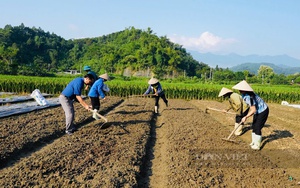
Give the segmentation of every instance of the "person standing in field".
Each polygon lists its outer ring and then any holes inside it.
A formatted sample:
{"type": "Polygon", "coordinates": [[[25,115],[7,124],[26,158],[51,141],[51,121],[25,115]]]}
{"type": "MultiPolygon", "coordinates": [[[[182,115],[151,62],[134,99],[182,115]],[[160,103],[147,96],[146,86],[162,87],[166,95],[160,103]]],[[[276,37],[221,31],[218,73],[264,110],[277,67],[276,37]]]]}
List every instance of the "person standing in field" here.
{"type": "Polygon", "coordinates": [[[75,115],[74,107],[73,103],[75,102],[73,101],[78,101],[84,108],[88,110],[90,109],[89,105],[85,102],[81,96],[82,89],[84,88],[84,85],[92,85],[94,81],[94,77],[90,74],[86,74],[83,78],[76,78],[70,82],[62,92],[60,96],[59,97],[59,101],[65,113],[66,121],[66,133],[71,135],[75,130],[74,123],[73,123],[75,115]]]}
{"type": "Polygon", "coordinates": [[[231,88],[239,90],[242,95],[243,100],[247,103],[250,107],[248,114],[242,118],[241,122],[243,123],[251,116],[253,116],[252,131],[252,141],[250,144],[251,148],[255,150],[260,150],[262,138],[262,133],[261,131],[265,124],[268,118],[269,112],[269,108],[262,98],[257,95],[248,83],[244,80],[234,86],[231,88]]]}
{"type": "Polygon", "coordinates": [[[83,70],[86,71],[87,74],[91,74],[93,76],[94,80],[95,83],[98,78],[97,74],[93,71],[92,72],[91,67],[86,65],[87,66],[84,66],[83,70]]]}
{"type": "Polygon", "coordinates": [[[231,109],[235,111],[236,115],[235,119],[235,123],[234,130],[235,130],[234,134],[238,136],[242,134],[243,124],[243,122],[241,126],[240,123],[243,117],[247,115],[249,110],[249,106],[242,98],[242,96],[236,93],[235,93],[231,90],[224,87],[223,87],[220,92],[218,96],[219,97],[223,97],[227,99],[228,99],[229,104],[227,109],[223,110],[225,113],[229,111],[231,109]]]}
{"type": "Polygon", "coordinates": [[[155,114],[158,114],[159,102],[159,100],[161,97],[168,108],[168,100],[167,100],[164,92],[160,83],[159,84],[159,80],[155,78],[151,78],[148,82],[149,85],[148,88],[144,94],[145,95],[147,95],[151,93],[154,94],[155,102],[155,106],[154,110],[155,114]]]}
{"type": "Polygon", "coordinates": [[[109,80],[111,80],[110,79],[107,73],[100,75],[98,80],[93,84],[89,91],[88,95],[91,101],[93,112],[93,118],[95,119],[99,119],[97,115],[98,110],[99,112],[100,106],[100,99],[99,97],[104,100],[106,99],[105,96],[105,92],[109,92],[109,88],[103,83],[105,82],[109,80]]]}

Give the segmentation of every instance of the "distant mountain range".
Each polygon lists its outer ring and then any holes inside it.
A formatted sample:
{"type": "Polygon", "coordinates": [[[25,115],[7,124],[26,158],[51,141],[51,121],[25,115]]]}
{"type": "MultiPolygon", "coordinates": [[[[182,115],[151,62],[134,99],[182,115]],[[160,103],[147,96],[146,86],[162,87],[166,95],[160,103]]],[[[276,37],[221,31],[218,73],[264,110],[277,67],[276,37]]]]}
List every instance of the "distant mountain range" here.
{"type": "Polygon", "coordinates": [[[240,71],[247,70],[252,73],[256,74],[258,69],[259,69],[260,65],[264,65],[269,66],[273,69],[275,73],[288,75],[289,74],[300,73],[300,60],[287,55],[267,56],[253,55],[243,56],[236,54],[232,53],[227,55],[218,55],[210,53],[201,53],[194,51],[188,51],[193,57],[195,59],[200,62],[207,64],[211,67],[228,68],[233,71],[240,71]]]}

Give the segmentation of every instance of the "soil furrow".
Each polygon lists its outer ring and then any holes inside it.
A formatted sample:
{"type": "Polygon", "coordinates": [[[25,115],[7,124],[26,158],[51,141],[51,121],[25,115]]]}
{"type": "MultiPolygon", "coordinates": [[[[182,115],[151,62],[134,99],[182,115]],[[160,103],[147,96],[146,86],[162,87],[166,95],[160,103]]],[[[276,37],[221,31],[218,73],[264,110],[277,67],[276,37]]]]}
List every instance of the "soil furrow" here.
{"type": "MultiPolygon", "coordinates": [[[[58,107],[50,108],[36,111],[17,116],[13,116],[6,118],[2,118],[2,124],[0,128],[1,132],[0,155],[0,169],[5,167],[11,165],[22,157],[36,151],[49,143],[65,134],[64,117],[64,113],[60,106],[58,107]],[[57,113],[58,110],[62,113],[57,113]]],[[[76,119],[75,118],[76,126],[78,129],[81,127],[94,121],[90,114],[85,110],[77,103],[75,103],[76,119]]],[[[113,109],[120,104],[123,100],[119,98],[112,98],[103,104],[103,108],[101,108],[101,113],[104,114],[108,112],[113,109]]]]}

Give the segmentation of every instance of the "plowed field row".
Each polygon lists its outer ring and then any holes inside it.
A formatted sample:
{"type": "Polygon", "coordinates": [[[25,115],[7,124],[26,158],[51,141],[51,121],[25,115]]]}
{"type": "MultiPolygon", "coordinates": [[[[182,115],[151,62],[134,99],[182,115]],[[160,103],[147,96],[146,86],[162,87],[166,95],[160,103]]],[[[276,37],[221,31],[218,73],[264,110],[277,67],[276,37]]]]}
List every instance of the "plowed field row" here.
{"type": "MultiPolygon", "coordinates": [[[[53,136],[51,142],[48,142],[27,156],[23,157],[12,165],[1,170],[0,177],[1,181],[0,186],[5,187],[17,186],[26,187],[38,186],[39,187],[79,187],[83,185],[89,187],[117,187],[121,186],[133,187],[137,185],[137,178],[140,172],[140,168],[145,151],[145,146],[149,136],[150,124],[153,114],[146,100],[141,101],[127,100],[107,115],[109,122],[106,129],[99,129],[99,122],[92,120],[89,116],[92,114],[86,112],[78,105],[76,105],[77,121],[80,127],[78,131],[71,136],[62,134],[64,128],[60,118],[49,115],[36,119],[31,117],[37,115],[37,117],[48,112],[62,111],[60,108],[47,110],[40,114],[28,114],[24,116],[34,122],[32,128],[41,124],[41,119],[48,119],[44,126],[31,132],[26,131],[26,139],[22,137],[15,136],[14,142],[23,141],[23,143],[29,139],[36,140],[39,130],[49,126],[53,126],[50,130],[44,131],[46,135],[49,132],[59,132],[57,136],[53,136]]],[[[106,109],[119,103],[120,100],[110,100],[103,104],[106,109]]],[[[26,128],[17,131],[23,133],[26,128]]],[[[4,148],[6,144],[1,143],[1,147],[4,148]]],[[[39,138],[44,139],[45,137],[39,138]]]]}

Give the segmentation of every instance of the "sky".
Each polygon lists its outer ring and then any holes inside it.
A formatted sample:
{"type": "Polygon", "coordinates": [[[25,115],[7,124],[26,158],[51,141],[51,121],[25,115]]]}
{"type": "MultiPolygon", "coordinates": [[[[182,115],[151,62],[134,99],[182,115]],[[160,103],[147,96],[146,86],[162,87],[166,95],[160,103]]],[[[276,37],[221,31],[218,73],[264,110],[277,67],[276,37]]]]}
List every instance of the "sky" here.
{"type": "Polygon", "coordinates": [[[0,28],[4,28],[5,25],[18,26],[22,23],[27,27],[34,27],[43,29],[46,32],[54,33],[66,39],[73,39],[97,37],[110,34],[116,32],[132,27],[143,30],[151,29],[153,33],[160,37],[165,36],[175,43],[182,45],[184,49],[195,51],[202,53],[211,53],[220,55],[224,55],[234,53],[241,55],[287,55],[295,58],[300,59],[300,0],[53,0],[49,1],[33,0],[1,0],[0,23],[0,28]]]}

